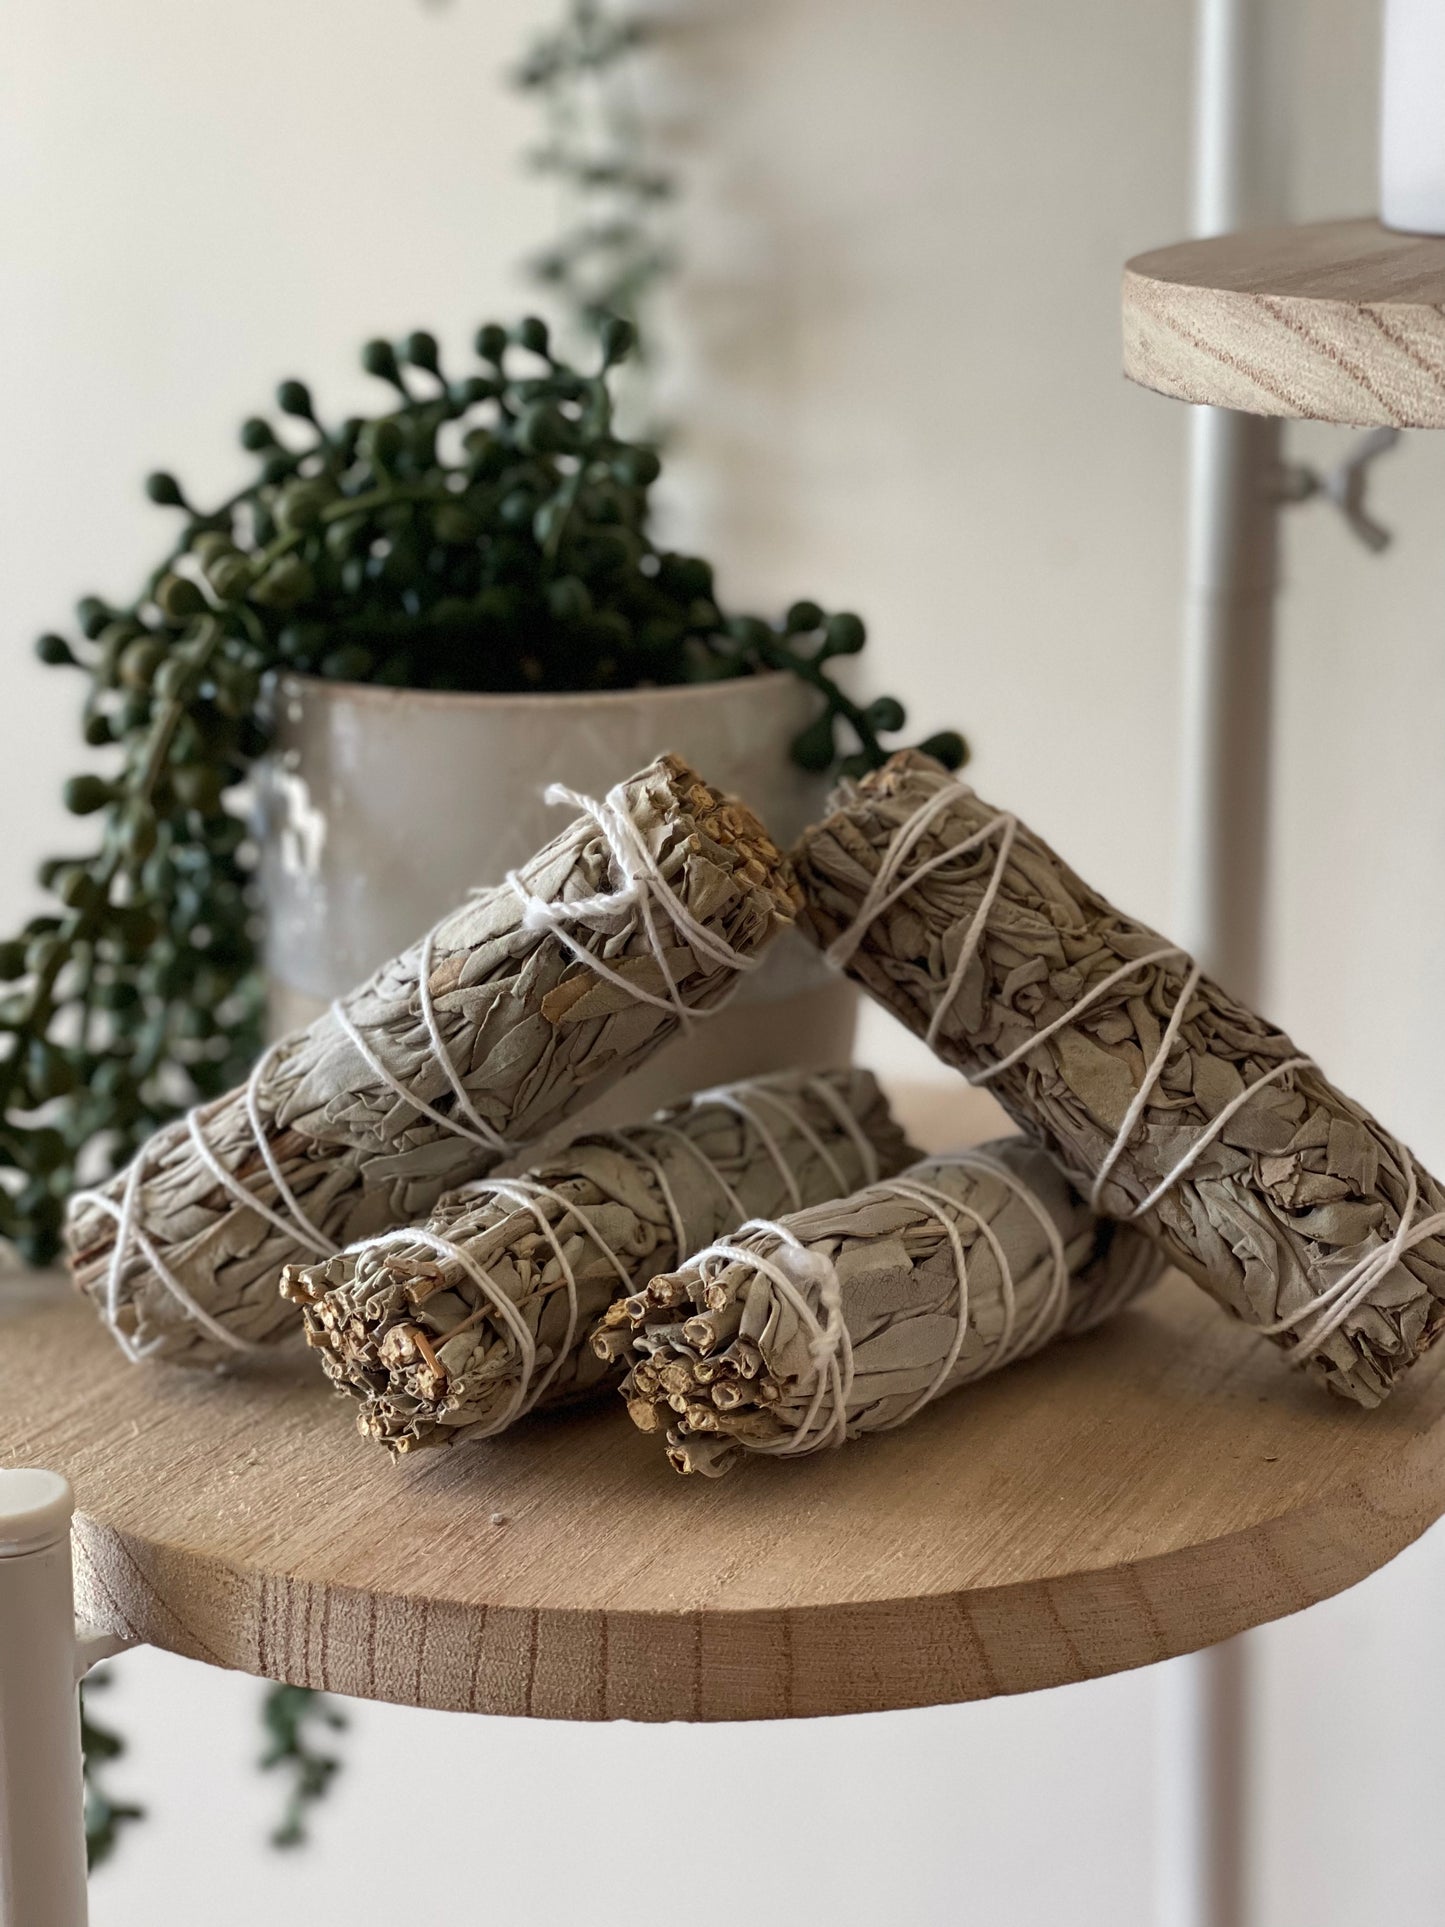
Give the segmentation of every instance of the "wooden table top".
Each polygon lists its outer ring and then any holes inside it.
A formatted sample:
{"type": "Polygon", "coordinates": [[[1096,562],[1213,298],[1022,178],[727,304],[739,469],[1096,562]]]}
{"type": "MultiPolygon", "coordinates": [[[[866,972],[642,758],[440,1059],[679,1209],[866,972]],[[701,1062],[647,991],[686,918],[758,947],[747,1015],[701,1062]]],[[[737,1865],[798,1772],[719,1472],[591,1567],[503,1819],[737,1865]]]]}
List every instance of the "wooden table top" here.
{"type": "MultiPolygon", "coordinates": [[[[52,1278],[0,1291],[0,1463],[44,1465],[68,1474],[77,1491],[76,1568],[80,1611],[109,1630],[253,1674],[409,1704],[566,1718],[708,1719],[801,1716],[968,1700],[1112,1673],[1196,1648],[1339,1591],[1383,1564],[1445,1510],[1445,1379],[1439,1358],[1426,1360],[1389,1404],[1372,1414],[1329,1400],[1177,1274],[1116,1322],[938,1403],[905,1428],[802,1461],[751,1461],[719,1482],[678,1478],[617,1405],[524,1424],[504,1439],[393,1463],[358,1434],[308,1358],[228,1378],[125,1363],[89,1309],[52,1278]]],[[[939,1143],[958,1116],[934,1096],[919,1135],[939,1143]]]]}

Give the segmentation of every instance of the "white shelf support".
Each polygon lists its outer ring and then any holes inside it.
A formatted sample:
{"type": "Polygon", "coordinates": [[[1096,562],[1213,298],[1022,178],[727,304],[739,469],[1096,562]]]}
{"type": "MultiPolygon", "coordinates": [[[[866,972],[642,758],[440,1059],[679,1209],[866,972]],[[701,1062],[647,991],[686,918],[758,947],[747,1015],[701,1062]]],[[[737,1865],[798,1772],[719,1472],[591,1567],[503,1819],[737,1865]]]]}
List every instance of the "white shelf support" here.
{"type": "Polygon", "coordinates": [[[70,1535],[74,1498],[67,1480],[44,1470],[0,1470],[0,1927],[87,1927],[87,1901],[83,1793],[70,1535]]]}

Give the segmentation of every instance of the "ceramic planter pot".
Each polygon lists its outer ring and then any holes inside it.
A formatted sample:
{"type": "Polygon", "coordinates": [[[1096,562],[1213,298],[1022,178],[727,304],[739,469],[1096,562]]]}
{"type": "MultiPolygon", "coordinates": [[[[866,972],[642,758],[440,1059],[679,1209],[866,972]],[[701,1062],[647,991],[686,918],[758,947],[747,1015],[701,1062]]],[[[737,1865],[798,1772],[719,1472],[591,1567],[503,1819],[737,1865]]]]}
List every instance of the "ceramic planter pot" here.
{"type": "MultiPolygon", "coordinates": [[[[278,687],[276,748],[261,767],[257,785],[262,877],[267,909],[265,959],[274,1031],[305,1023],[443,916],[471,888],[499,881],[566,824],[565,810],[543,804],[543,791],[552,780],[597,796],[665,749],[682,753],[716,786],[746,799],[785,847],[822,809],[828,782],[799,770],[787,757],[787,743],[814,713],[811,693],[784,673],[713,684],[594,694],[496,695],[403,690],[291,677],[278,687]]],[[[803,937],[788,933],[723,1011],[672,1043],[651,1065],[587,1114],[611,1121],[641,1117],[661,1103],[704,1085],[789,1066],[822,1067],[849,1061],[856,1014],[855,993],[825,967],[803,937]]]]}

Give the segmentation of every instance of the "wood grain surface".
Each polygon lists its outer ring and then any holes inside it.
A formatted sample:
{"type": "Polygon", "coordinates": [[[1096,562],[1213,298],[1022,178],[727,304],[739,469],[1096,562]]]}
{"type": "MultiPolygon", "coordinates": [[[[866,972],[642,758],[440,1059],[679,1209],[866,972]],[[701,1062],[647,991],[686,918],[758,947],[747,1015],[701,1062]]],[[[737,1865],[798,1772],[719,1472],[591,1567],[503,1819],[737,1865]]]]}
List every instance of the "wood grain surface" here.
{"type": "Polygon", "coordinates": [[[1445,427],[1445,239],[1396,233],[1367,218],[1245,233],[1168,247],[1138,256],[1125,267],[1123,287],[1124,371],[1131,379],[1168,396],[1271,416],[1308,418],[1363,425],[1445,427]]]}
{"type": "MultiPolygon", "coordinates": [[[[1445,1374],[1431,1357],[1387,1406],[1372,1414],[1329,1401],[1177,1275],[1115,1323],[937,1404],[908,1427],[807,1460],[750,1462],[719,1483],[679,1479],[617,1406],[526,1424],[500,1441],[392,1463],[356,1434],[308,1359],[229,1379],[126,1364],[87,1306],[51,1279],[0,1296],[0,1462],[54,1466],[76,1485],[78,1606],[102,1627],[213,1663],[342,1692],[424,1706],[567,1718],[714,1719],[820,1715],[974,1699],[1101,1675],[1188,1651],[1341,1590],[1385,1563],[1445,1509],[1445,1374]]],[[[930,1144],[979,1135],[962,1097],[927,1119],[930,1144]]]]}

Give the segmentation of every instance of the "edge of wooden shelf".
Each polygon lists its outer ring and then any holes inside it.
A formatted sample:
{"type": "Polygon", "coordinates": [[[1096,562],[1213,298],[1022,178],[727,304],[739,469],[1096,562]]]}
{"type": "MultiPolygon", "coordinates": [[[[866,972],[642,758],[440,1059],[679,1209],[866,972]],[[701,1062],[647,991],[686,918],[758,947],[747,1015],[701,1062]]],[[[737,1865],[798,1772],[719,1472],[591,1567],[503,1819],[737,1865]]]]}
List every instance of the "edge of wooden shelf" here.
{"type": "Polygon", "coordinates": [[[1445,427],[1445,238],[1395,233],[1369,218],[1254,231],[1168,246],[1135,257],[1125,265],[1122,290],[1123,364],[1127,378],[1172,398],[1277,417],[1314,419],[1360,426],[1445,427]]]}
{"type": "MultiPolygon", "coordinates": [[[[752,1461],[721,1481],[681,1480],[611,1404],[521,1425],[504,1439],[391,1464],[356,1433],[308,1359],[229,1377],[126,1364],[86,1305],[53,1279],[0,1293],[0,1462],[51,1465],[75,1484],[77,1607],[98,1629],[251,1674],[405,1705],[553,1718],[711,1721],[843,1714],[973,1700],[1103,1676],[1196,1649],[1339,1592],[1385,1564],[1445,1511],[1445,1352],[1422,1363],[1377,1413],[1338,1404],[1290,1369],[1280,1355],[1177,1274],[1112,1323],[939,1402],[905,1428],[800,1462],[752,1461]]],[[[921,1142],[974,1141],[1000,1128],[989,1099],[941,1086],[900,1093],[900,1114],[921,1142]]]]}

